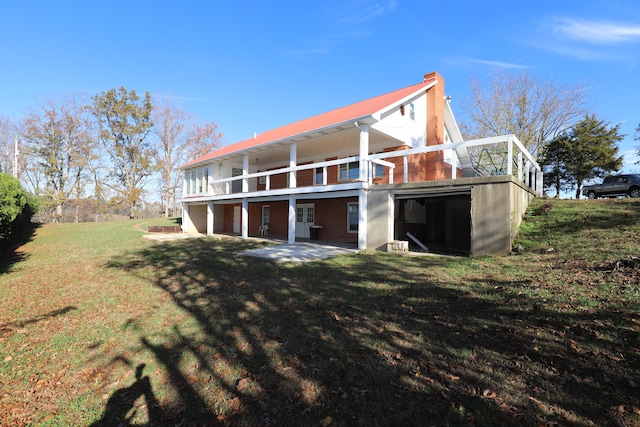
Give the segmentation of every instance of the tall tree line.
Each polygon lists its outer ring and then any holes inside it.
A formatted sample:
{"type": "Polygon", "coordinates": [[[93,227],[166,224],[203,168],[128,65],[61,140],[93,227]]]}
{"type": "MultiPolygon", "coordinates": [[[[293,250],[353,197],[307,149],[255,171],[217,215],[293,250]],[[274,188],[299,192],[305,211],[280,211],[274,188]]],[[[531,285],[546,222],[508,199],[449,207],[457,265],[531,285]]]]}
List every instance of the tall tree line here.
{"type": "Polygon", "coordinates": [[[91,206],[95,219],[105,212],[119,212],[131,218],[136,216],[153,199],[165,216],[171,215],[181,184],[181,176],[177,167],[200,155],[221,146],[224,137],[215,122],[199,122],[175,100],[162,98],[152,99],[147,91],[141,96],[135,91],[121,87],[90,96],[85,93],[73,93],[57,98],[44,99],[28,110],[25,118],[14,120],[0,116],[0,172],[17,175],[27,190],[40,199],[40,211],[48,222],[68,220],[68,215],[63,217],[63,209],[72,205],[77,209],[81,206],[91,206]],[[16,139],[18,143],[18,165],[14,164],[16,139]]]}

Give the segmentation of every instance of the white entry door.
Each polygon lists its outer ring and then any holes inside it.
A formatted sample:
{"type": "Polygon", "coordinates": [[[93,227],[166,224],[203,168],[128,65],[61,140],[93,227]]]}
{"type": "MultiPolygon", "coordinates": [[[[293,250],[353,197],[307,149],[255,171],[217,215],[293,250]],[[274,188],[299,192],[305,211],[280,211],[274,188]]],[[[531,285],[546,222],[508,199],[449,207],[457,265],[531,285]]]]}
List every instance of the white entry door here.
{"type": "Polygon", "coordinates": [[[310,238],[310,233],[309,226],[315,223],[315,208],[314,204],[296,204],[296,238],[310,238]]]}
{"type": "Polygon", "coordinates": [[[240,234],[241,230],[241,207],[239,206],[234,206],[233,213],[233,233],[236,234],[240,234]]]}

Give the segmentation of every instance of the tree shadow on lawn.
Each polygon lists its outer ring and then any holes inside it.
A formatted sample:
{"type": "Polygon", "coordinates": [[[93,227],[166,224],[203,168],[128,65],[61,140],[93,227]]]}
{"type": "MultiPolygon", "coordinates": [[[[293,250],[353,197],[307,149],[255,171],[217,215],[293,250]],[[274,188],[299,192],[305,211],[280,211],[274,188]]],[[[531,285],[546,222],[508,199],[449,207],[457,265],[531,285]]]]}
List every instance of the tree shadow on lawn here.
{"type": "Polygon", "coordinates": [[[185,330],[183,325],[174,324],[159,336],[151,331],[140,331],[140,348],[149,352],[166,375],[175,398],[159,399],[157,412],[149,415],[149,425],[160,425],[158,412],[166,425],[377,425],[538,425],[553,421],[565,425],[616,425],[625,414],[607,411],[629,392],[625,377],[637,359],[628,351],[613,353],[621,342],[614,336],[616,313],[583,314],[576,312],[561,313],[532,308],[537,302],[525,295],[513,296],[528,281],[471,284],[488,292],[477,292],[465,285],[445,280],[437,273],[469,260],[363,254],[304,264],[279,264],[237,255],[238,242],[191,239],[153,246],[111,262],[109,266],[148,278],[198,323],[199,330],[185,330]],[[601,334],[593,345],[603,351],[582,350],[589,342],[573,340],[571,329],[594,317],[611,328],[610,334],[601,334]],[[610,357],[628,358],[616,369],[610,357]]]}
{"type": "Polygon", "coordinates": [[[31,223],[30,226],[21,230],[20,234],[14,236],[9,240],[0,239],[0,275],[3,274],[9,273],[14,265],[27,259],[28,255],[23,252],[19,251],[20,247],[33,240],[36,231],[40,226],[41,224],[31,223]]]}
{"type": "Polygon", "coordinates": [[[73,306],[67,306],[61,309],[53,310],[48,312],[34,317],[28,318],[18,321],[14,321],[10,322],[0,323],[0,338],[13,332],[14,330],[21,329],[31,324],[37,323],[52,318],[63,315],[71,311],[77,310],[77,307],[73,306]]]}

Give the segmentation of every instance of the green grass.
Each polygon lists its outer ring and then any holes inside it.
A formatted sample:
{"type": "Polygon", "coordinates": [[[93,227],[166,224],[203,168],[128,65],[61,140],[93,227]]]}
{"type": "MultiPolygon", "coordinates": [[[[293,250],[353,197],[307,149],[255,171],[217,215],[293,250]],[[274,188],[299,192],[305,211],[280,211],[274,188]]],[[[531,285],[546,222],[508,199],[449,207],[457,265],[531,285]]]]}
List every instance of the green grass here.
{"type": "Polygon", "coordinates": [[[37,229],[34,238],[0,263],[0,425],[301,425],[380,425],[489,426],[512,425],[615,426],[640,424],[640,267],[625,262],[640,254],[640,203],[632,200],[598,201],[533,201],[517,238],[525,250],[522,254],[500,258],[415,257],[368,252],[305,264],[277,264],[237,254],[260,243],[206,238],[157,243],[140,238],[147,225],[169,225],[169,221],[45,225],[37,229]]]}

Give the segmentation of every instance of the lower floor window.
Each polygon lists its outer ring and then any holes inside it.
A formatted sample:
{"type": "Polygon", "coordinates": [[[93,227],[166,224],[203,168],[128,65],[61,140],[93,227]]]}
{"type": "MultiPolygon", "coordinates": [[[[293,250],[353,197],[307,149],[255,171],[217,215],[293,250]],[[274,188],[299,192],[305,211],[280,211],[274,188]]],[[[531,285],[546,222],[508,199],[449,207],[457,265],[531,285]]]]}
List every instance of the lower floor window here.
{"type": "Polygon", "coordinates": [[[358,203],[347,203],[347,232],[352,233],[358,233],[359,213],[359,207],[358,203]]]}

